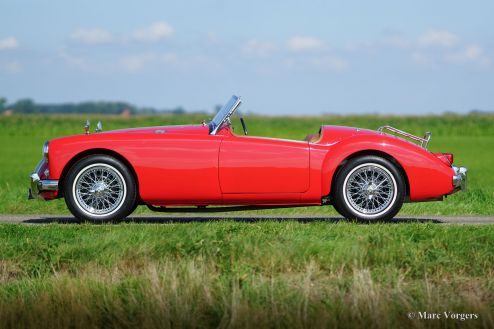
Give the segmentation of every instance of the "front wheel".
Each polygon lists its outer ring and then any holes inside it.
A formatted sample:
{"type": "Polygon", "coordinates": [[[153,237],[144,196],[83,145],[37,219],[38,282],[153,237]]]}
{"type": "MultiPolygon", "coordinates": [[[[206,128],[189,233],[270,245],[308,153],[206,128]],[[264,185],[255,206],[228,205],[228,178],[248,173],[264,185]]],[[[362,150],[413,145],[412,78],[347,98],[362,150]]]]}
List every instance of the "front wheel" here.
{"type": "Polygon", "coordinates": [[[127,217],[132,211],[136,203],[136,184],[132,174],[127,167],[118,160],[110,156],[104,155],[91,155],[80,160],[72,166],[64,182],[64,194],[66,203],[69,209],[75,217],[83,220],[95,222],[107,222],[114,221],[127,217]]]}
{"type": "Polygon", "coordinates": [[[334,182],[333,189],[334,206],[337,211],[346,218],[367,221],[379,221],[392,219],[400,210],[404,201],[406,192],[406,188],[403,176],[393,163],[386,159],[376,156],[363,156],[357,158],[351,159],[339,172],[334,182]]]}

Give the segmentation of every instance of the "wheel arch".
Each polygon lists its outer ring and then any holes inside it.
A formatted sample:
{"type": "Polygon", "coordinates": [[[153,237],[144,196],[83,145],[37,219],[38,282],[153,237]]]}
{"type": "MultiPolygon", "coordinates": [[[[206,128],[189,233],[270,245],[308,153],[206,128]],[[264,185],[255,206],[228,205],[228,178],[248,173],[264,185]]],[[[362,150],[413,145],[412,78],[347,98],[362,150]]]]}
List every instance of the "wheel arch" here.
{"type": "Polygon", "coordinates": [[[351,154],[346,157],[339,163],[331,176],[330,197],[334,189],[334,185],[338,174],[346,163],[350,160],[356,158],[356,157],[367,156],[371,155],[380,157],[384,158],[394,164],[399,171],[402,175],[405,181],[406,193],[405,197],[408,198],[410,195],[410,186],[408,176],[402,165],[390,154],[379,150],[369,149],[365,149],[367,150],[362,150],[355,152],[351,154]]]}
{"type": "Polygon", "coordinates": [[[128,160],[124,156],[117,152],[113,150],[102,148],[94,148],[85,150],[77,154],[70,159],[64,167],[60,176],[59,181],[59,188],[60,186],[59,195],[61,198],[64,194],[63,187],[65,182],[64,181],[68,173],[75,163],[84,158],[91,155],[107,155],[115,158],[123,163],[130,171],[133,177],[136,184],[138,202],[141,202],[139,190],[139,182],[138,177],[134,168],[128,160]]]}

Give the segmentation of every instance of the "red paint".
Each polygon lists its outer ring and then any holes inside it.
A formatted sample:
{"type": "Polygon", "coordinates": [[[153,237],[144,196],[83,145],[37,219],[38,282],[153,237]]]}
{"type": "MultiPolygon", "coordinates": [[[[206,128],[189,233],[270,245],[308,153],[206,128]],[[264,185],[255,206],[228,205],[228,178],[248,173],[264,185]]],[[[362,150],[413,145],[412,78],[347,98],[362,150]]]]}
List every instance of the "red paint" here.
{"type": "Polygon", "coordinates": [[[273,139],[256,137],[236,136],[232,136],[222,139],[219,156],[219,177],[222,194],[241,193],[258,194],[256,193],[303,193],[309,189],[310,157],[308,142],[273,139]]]}
{"type": "Polygon", "coordinates": [[[435,157],[436,156],[442,161],[446,164],[448,165],[452,165],[454,161],[454,157],[452,153],[434,153],[435,157]]]}
{"type": "Polygon", "coordinates": [[[127,129],[95,134],[71,136],[49,141],[49,159],[50,179],[62,179],[70,161],[84,152],[98,152],[98,149],[116,153],[130,164],[137,177],[140,199],[146,203],[157,205],[194,205],[243,204],[284,205],[321,204],[321,199],[331,193],[331,183],[338,168],[346,159],[359,152],[381,152],[394,159],[404,169],[409,185],[411,202],[433,199],[453,192],[452,177],[454,173],[452,168],[432,153],[404,140],[373,131],[346,127],[322,126],[320,134],[313,135],[305,141],[298,141],[234,135],[229,126],[225,126],[215,135],[210,135],[207,126],[199,125],[127,129]]]}

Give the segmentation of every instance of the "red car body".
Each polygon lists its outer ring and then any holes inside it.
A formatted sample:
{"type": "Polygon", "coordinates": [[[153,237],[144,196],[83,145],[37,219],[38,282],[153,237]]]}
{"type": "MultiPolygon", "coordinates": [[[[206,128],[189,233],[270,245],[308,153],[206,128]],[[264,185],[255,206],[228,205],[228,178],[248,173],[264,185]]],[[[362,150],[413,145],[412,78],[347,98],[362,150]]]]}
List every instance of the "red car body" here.
{"type": "Polygon", "coordinates": [[[345,162],[356,156],[369,154],[384,157],[396,164],[406,181],[406,201],[418,201],[437,200],[460,189],[464,183],[465,175],[461,184],[457,181],[458,171],[443,154],[433,154],[424,148],[403,139],[381,132],[363,129],[335,126],[321,126],[318,134],[310,135],[302,141],[234,135],[230,124],[224,123],[213,135],[207,125],[166,126],[119,130],[93,134],[84,134],[54,139],[49,142],[49,152],[35,172],[39,179],[34,185],[35,193],[47,200],[63,196],[63,182],[72,165],[82,158],[92,154],[106,154],[117,158],[130,168],[137,182],[138,199],[141,204],[160,206],[257,205],[284,206],[307,205],[321,205],[330,202],[334,177],[345,162]]]}
{"type": "MultiPolygon", "coordinates": [[[[273,204],[286,205],[321,204],[323,197],[331,194],[331,182],[337,168],[348,158],[355,154],[368,153],[382,153],[396,160],[406,173],[410,201],[426,201],[450,194],[454,191],[453,178],[455,174],[453,168],[433,154],[414,144],[396,137],[369,130],[335,126],[322,126],[320,136],[314,141],[299,141],[234,135],[229,126],[224,126],[217,135],[210,135],[207,126],[201,125],[169,126],[121,130],[95,134],[64,137],[50,141],[50,151],[48,160],[50,176],[42,179],[62,180],[71,163],[87,154],[101,152],[114,155],[128,162],[137,178],[140,198],[144,203],[156,205],[273,204]]],[[[57,194],[53,193],[46,198],[56,198],[57,194]]]]}

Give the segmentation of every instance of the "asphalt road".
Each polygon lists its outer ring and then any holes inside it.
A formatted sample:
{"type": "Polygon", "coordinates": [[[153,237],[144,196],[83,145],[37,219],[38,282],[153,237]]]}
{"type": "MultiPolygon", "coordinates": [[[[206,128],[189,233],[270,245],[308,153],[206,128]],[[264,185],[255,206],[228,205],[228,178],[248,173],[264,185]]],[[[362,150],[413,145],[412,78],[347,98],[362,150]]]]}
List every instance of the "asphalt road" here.
{"type": "MultiPolygon", "coordinates": [[[[177,223],[200,222],[227,220],[232,220],[242,222],[256,222],[266,220],[294,220],[306,223],[317,221],[335,222],[344,221],[342,217],[328,217],[313,215],[291,216],[282,216],[234,215],[204,215],[141,215],[128,217],[124,222],[151,223],[177,223]]],[[[494,224],[494,216],[398,216],[389,223],[430,222],[440,224],[494,224]]],[[[81,222],[75,218],[70,216],[50,215],[0,215],[0,223],[17,223],[36,224],[59,223],[76,224],[81,222]]]]}

